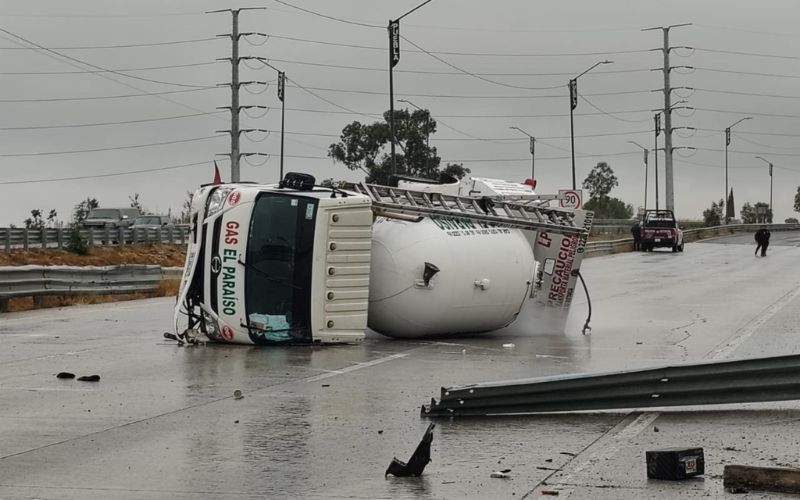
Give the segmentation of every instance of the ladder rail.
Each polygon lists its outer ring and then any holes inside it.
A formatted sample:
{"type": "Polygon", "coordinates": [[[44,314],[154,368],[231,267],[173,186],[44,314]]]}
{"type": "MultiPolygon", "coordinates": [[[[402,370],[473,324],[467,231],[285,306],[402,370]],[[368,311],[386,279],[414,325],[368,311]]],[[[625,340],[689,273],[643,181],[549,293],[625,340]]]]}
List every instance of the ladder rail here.
{"type": "Polygon", "coordinates": [[[373,210],[376,214],[391,217],[396,214],[407,216],[438,216],[453,217],[483,222],[498,226],[527,230],[552,232],[571,235],[585,235],[588,229],[575,225],[575,212],[568,209],[546,207],[539,204],[531,204],[519,199],[511,201],[498,197],[483,197],[479,198],[444,194],[445,193],[419,191],[363,183],[354,185],[356,192],[367,195],[372,200],[373,210]]]}

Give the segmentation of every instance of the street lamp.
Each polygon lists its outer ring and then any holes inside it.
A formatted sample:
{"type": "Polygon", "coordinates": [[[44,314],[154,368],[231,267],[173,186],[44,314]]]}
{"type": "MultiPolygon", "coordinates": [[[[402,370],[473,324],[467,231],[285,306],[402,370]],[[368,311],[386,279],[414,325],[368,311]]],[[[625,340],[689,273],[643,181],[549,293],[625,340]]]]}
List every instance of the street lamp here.
{"type": "Polygon", "coordinates": [[[730,143],[730,132],[733,127],[742,121],[751,119],[753,118],[748,116],[740,119],[725,129],[725,197],[723,198],[725,201],[725,224],[729,224],[728,213],[729,212],[728,205],[728,147],[730,143]]]}
{"type": "Polygon", "coordinates": [[[642,146],[634,141],[627,141],[627,142],[635,145],[642,149],[644,153],[645,178],[644,197],[644,206],[645,212],[647,209],[647,199],[648,177],[648,149],[642,146]]]}
{"type": "Polygon", "coordinates": [[[596,63],[575,77],[569,80],[568,84],[570,93],[570,115],[571,149],[572,179],[572,190],[576,189],[575,155],[574,146],[574,123],[573,112],[577,105],[577,80],[582,76],[601,64],[609,64],[613,61],[605,60],[596,63]]]}
{"type": "Polygon", "coordinates": [[[426,119],[426,173],[428,168],[430,168],[430,149],[429,145],[430,125],[430,111],[424,110],[412,102],[404,99],[400,99],[397,101],[409,104],[418,110],[427,112],[426,119]]]}
{"type": "Polygon", "coordinates": [[[535,171],[534,167],[535,153],[535,144],[536,140],[535,137],[520,128],[515,126],[508,127],[517,130],[529,137],[529,147],[531,155],[531,179],[535,181],[535,171]]]}
{"type": "Polygon", "coordinates": [[[772,207],[773,199],[773,163],[772,163],[760,156],[756,156],[754,157],[760,159],[765,162],[769,165],[770,188],[769,209],[770,223],[774,222],[773,221],[772,207]]]}
{"type": "Polygon", "coordinates": [[[396,176],[396,159],[395,155],[396,143],[394,117],[393,75],[393,69],[400,60],[400,35],[399,30],[400,20],[417,10],[428,3],[433,0],[426,0],[401,16],[394,20],[390,20],[387,28],[388,32],[389,46],[389,83],[390,105],[390,125],[391,147],[392,174],[396,176]]]}

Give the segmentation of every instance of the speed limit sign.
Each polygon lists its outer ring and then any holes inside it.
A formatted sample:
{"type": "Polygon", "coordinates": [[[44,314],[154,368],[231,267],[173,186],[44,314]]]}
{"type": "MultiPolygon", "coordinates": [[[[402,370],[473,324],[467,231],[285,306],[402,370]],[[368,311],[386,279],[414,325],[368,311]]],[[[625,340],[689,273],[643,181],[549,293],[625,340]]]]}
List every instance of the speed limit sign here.
{"type": "Polygon", "coordinates": [[[582,208],[582,190],[577,189],[575,190],[559,190],[560,207],[563,208],[579,209],[582,208]]]}

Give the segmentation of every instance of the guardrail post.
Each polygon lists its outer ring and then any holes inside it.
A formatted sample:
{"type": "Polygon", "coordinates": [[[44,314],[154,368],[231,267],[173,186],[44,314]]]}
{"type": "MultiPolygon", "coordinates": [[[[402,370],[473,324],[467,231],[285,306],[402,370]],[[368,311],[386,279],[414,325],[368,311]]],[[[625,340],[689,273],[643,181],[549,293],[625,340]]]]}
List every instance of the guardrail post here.
{"type": "Polygon", "coordinates": [[[137,229],[132,229],[133,233],[132,240],[134,244],[138,244],[139,242],[139,230],[137,229]]]}
{"type": "Polygon", "coordinates": [[[167,234],[168,244],[174,244],[173,229],[172,225],[167,228],[167,234]]]}
{"type": "Polygon", "coordinates": [[[42,248],[45,249],[47,248],[47,233],[46,228],[41,228],[40,232],[41,244],[42,248]]]}
{"type": "Polygon", "coordinates": [[[186,228],[182,227],[180,228],[179,229],[181,246],[186,244],[186,228]]]}
{"type": "Polygon", "coordinates": [[[125,228],[121,227],[117,228],[118,245],[125,245],[126,241],[125,240],[125,228]]]}
{"type": "Polygon", "coordinates": [[[11,228],[6,228],[5,231],[5,239],[4,237],[5,243],[5,251],[10,253],[11,249],[11,228]]]}
{"type": "Polygon", "coordinates": [[[110,230],[108,227],[104,227],[104,239],[100,242],[104,245],[110,244],[110,239],[111,241],[110,234],[110,230]]]}
{"type": "Polygon", "coordinates": [[[25,227],[23,235],[23,247],[26,252],[29,248],[29,229],[25,227]]]}
{"type": "Polygon", "coordinates": [[[59,227],[57,230],[57,244],[59,249],[62,249],[64,245],[63,246],[64,240],[64,236],[63,227],[59,227]]]}
{"type": "Polygon", "coordinates": [[[162,228],[159,226],[156,231],[157,241],[158,244],[162,244],[163,243],[162,238],[162,228]]]}

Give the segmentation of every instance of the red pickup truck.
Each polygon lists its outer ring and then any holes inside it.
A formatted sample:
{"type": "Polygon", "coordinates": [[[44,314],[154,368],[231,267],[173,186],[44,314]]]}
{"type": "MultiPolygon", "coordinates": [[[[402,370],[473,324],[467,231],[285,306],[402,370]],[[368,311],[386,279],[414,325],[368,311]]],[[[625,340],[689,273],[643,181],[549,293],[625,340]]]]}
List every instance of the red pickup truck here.
{"type": "Polygon", "coordinates": [[[683,233],[679,227],[676,218],[671,210],[647,210],[644,215],[641,230],[641,247],[643,251],[651,251],[655,248],[660,247],[664,247],[671,248],[673,252],[682,252],[684,248],[684,244],[683,233]]]}

